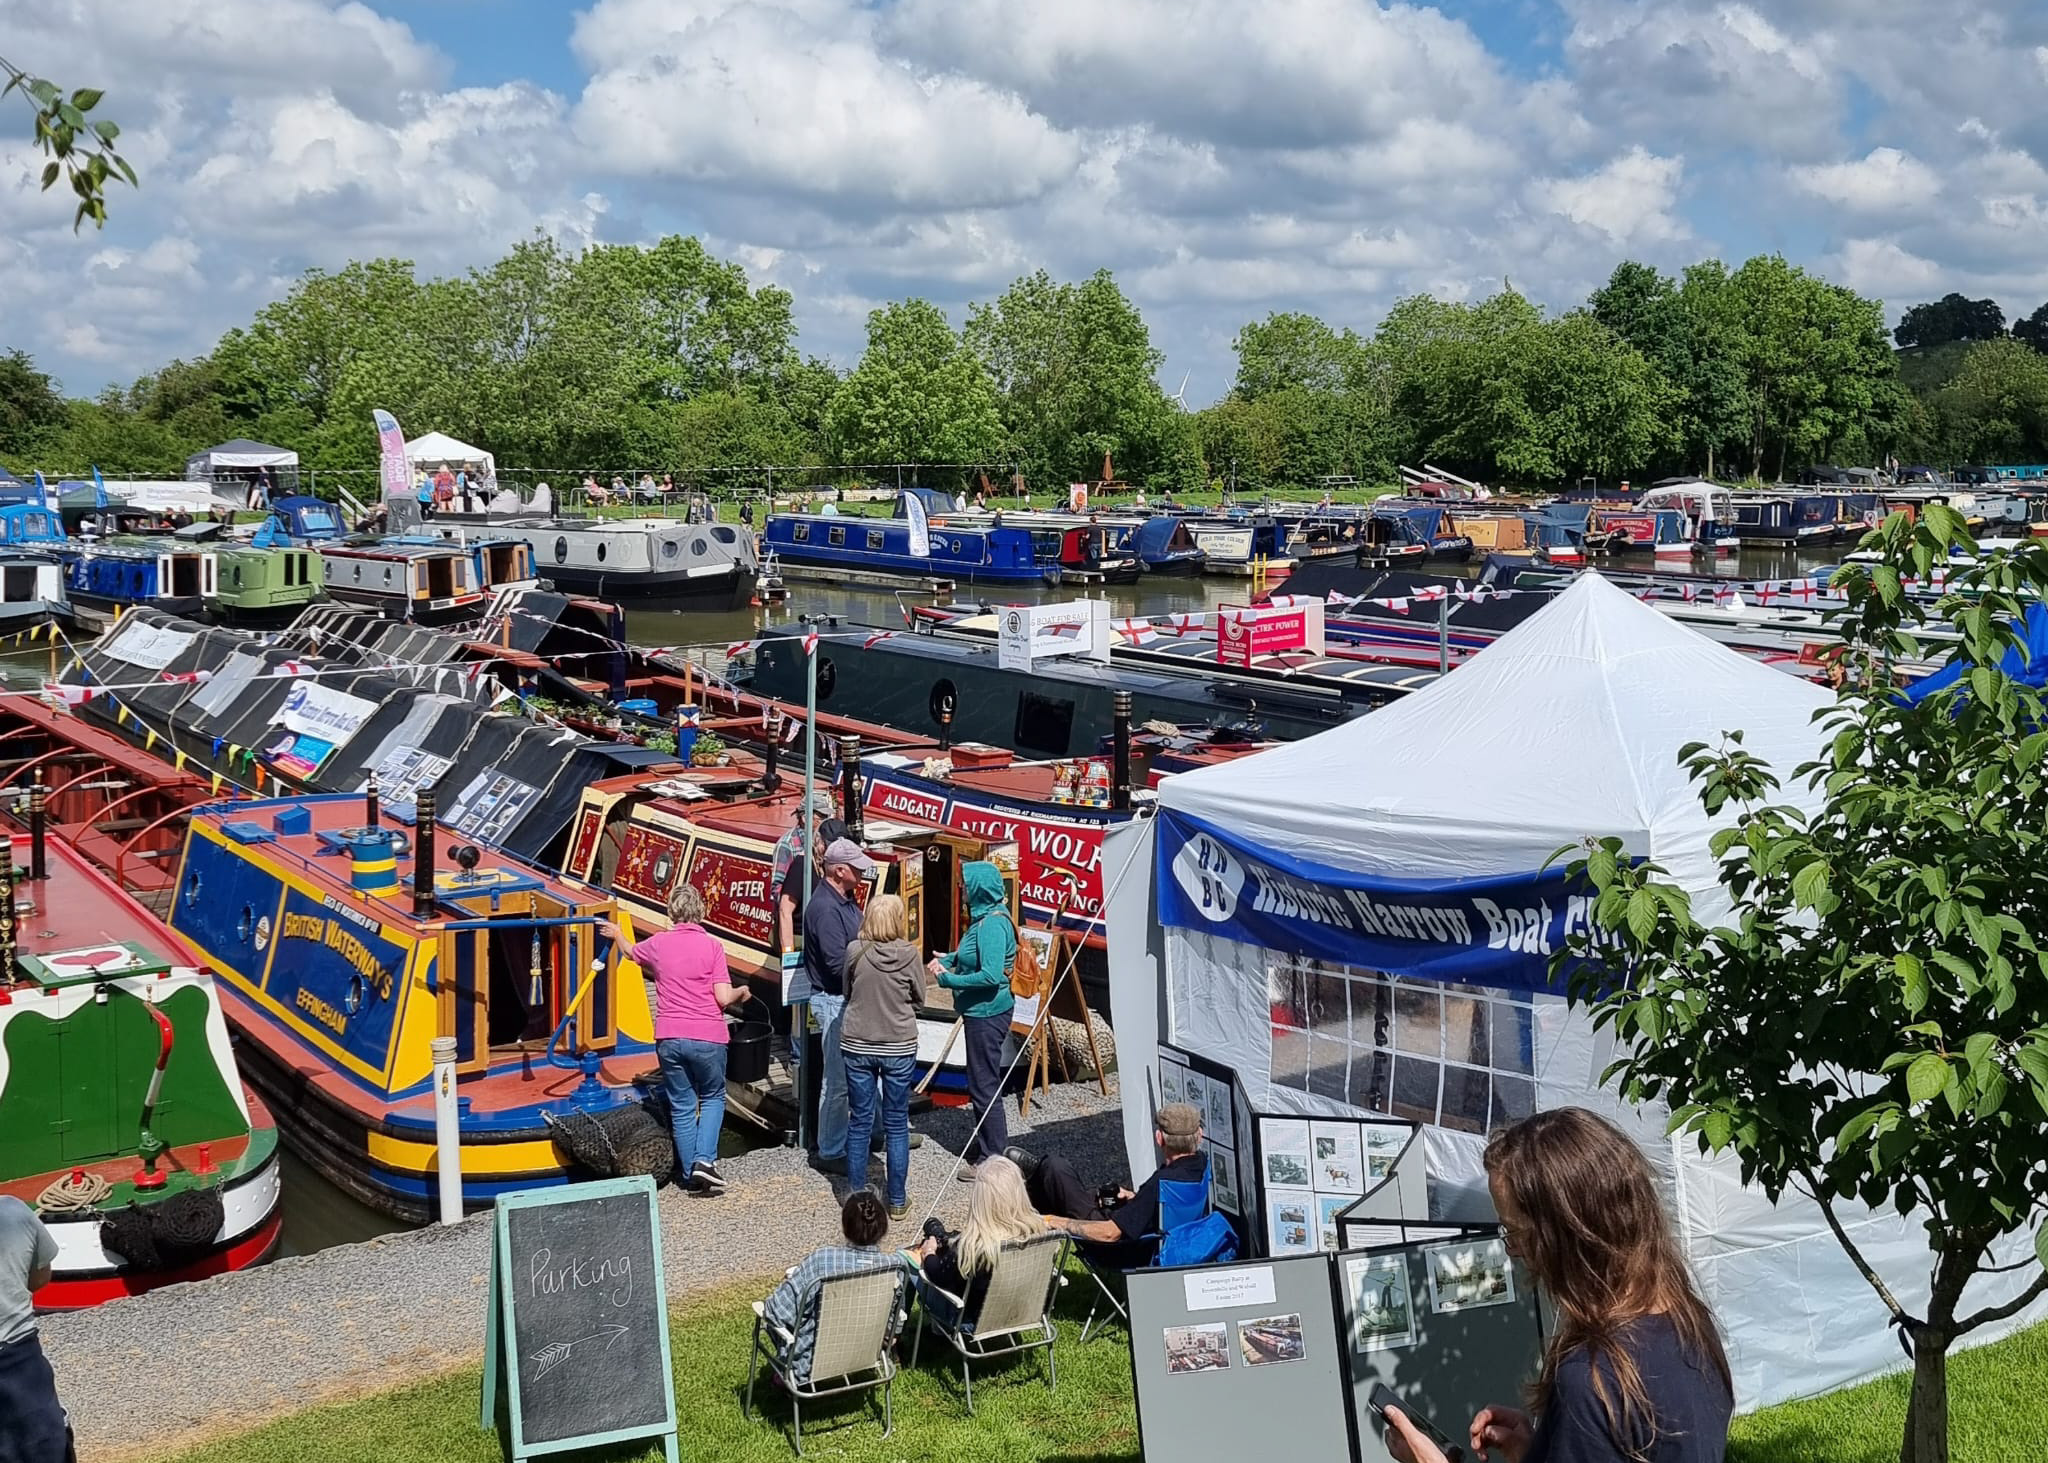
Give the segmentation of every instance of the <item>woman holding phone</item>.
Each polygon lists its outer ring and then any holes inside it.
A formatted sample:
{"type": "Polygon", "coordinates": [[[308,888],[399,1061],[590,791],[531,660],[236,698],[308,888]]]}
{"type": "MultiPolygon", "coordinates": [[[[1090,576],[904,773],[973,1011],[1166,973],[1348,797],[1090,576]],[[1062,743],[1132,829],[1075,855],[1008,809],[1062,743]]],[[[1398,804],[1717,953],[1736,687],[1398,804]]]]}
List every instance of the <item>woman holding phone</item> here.
{"type": "MultiPolygon", "coordinates": [[[[1732,1405],[1732,1378],[1713,1318],[1692,1281],[1642,1151],[1613,1124],[1581,1108],[1547,1110],[1493,1134],[1483,1160],[1509,1252],[1551,1301],[1557,1323],[1545,1348],[1540,1374],[1528,1393],[1531,1410],[1489,1406],[1470,1421],[1469,1443],[1478,1458],[1516,1463],[1722,1463],[1732,1405]]],[[[1446,1454],[1396,1406],[1384,1409],[1389,1450],[1408,1463],[1446,1463],[1446,1454]]]]}

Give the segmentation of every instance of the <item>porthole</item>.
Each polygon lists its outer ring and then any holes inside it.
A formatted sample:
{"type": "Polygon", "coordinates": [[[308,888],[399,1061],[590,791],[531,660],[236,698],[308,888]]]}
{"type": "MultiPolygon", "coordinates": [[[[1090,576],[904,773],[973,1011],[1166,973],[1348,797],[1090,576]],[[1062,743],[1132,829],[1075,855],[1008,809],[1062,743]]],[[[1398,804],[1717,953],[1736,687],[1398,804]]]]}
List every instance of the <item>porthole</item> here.
{"type": "Polygon", "coordinates": [[[737,541],[737,533],[731,528],[723,525],[712,528],[711,533],[714,540],[723,544],[731,544],[737,541]]]}
{"type": "Polygon", "coordinates": [[[359,564],[353,566],[353,581],[359,584],[362,578],[362,566],[359,564]]]}
{"type": "Polygon", "coordinates": [[[255,914],[253,906],[245,904],[237,924],[237,933],[239,938],[246,942],[252,938],[255,928],[255,914]]]}
{"type": "Polygon", "coordinates": [[[383,582],[387,587],[392,583],[393,570],[390,566],[386,566],[383,571],[383,582]]]}
{"type": "Polygon", "coordinates": [[[833,661],[828,657],[820,656],[817,672],[817,701],[822,702],[829,698],[836,683],[836,669],[833,661]]]}
{"type": "Polygon", "coordinates": [[[234,587],[240,587],[243,582],[243,569],[238,565],[232,568],[231,575],[231,582],[234,587]]]}
{"type": "Polygon", "coordinates": [[[708,554],[708,545],[704,538],[698,537],[691,543],[691,551],[694,556],[701,558],[708,554]]]}
{"type": "Polygon", "coordinates": [[[201,874],[196,870],[191,870],[187,873],[183,888],[183,897],[188,907],[197,907],[201,888],[201,874]]]}
{"type": "Polygon", "coordinates": [[[352,1016],[362,1009],[365,987],[360,974],[351,976],[343,1000],[345,1011],[352,1016]]]}
{"type": "Polygon", "coordinates": [[[607,551],[608,547],[605,543],[601,542],[597,545],[596,552],[596,557],[599,562],[604,562],[607,557],[607,551]]]}
{"type": "Polygon", "coordinates": [[[941,678],[933,684],[929,697],[928,708],[933,722],[942,725],[949,724],[958,711],[957,688],[949,678],[941,678]]]}
{"type": "Polygon", "coordinates": [[[566,561],[568,554],[568,545],[565,537],[558,537],[554,547],[555,557],[558,563],[566,561]]]}
{"type": "Polygon", "coordinates": [[[672,559],[679,555],[680,547],[675,540],[665,540],[662,545],[663,558],[672,559]]]}

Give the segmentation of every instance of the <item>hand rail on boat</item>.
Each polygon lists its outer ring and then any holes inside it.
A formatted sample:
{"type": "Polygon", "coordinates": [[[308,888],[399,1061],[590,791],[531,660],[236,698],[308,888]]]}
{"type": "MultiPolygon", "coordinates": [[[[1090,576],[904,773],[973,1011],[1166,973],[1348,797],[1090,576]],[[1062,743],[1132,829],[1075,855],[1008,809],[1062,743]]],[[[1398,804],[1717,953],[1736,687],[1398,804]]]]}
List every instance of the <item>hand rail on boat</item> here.
{"type": "Polygon", "coordinates": [[[72,777],[67,782],[50,787],[47,794],[53,808],[58,797],[71,788],[90,777],[106,772],[113,772],[118,770],[113,762],[103,760],[72,777]]]}
{"type": "MultiPolygon", "coordinates": [[[[182,816],[190,817],[190,806],[181,805],[146,824],[121,845],[117,852],[111,872],[117,886],[131,895],[141,892],[130,887],[123,874],[125,861],[129,854],[142,839],[169,821],[182,816]]],[[[144,786],[101,809],[101,816],[123,803],[155,789],[144,786]]]]}

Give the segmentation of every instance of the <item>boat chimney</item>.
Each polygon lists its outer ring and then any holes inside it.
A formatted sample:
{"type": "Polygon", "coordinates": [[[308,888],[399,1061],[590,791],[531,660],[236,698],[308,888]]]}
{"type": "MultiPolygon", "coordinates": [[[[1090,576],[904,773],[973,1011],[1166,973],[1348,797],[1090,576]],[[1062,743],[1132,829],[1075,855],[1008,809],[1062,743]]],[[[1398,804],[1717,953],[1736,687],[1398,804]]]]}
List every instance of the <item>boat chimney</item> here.
{"type": "Polygon", "coordinates": [[[29,788],[28,814],[31,841],[30,854],[30,879],[42,882],[47,876],[46,852],[47,848],[47,787],[39,780],[29,788]]]}
{"type": "Polygon", "coordinates": [[[770,716],[766,730],[765,766],[760,785],[764,792],[773,793],[779,788],[781,781],[779,770],[780,746],[784,725],[784,719],[778,711],[770,716]]]}
{"type": "Polygon", "coordinates": [[[950,750],[950,731],[955,709],[955,698],[951,689],[940,694],[938,702],[938,718],[940,727],[939,752],[944,753],[950,750]]]}
{"type": "Polygon", "coordinates": [[[16,968],[17,932],[15,871],[11,836],[7,840],[8,846],[0,860],[0,999],[5,999],[7,984],[14,979],[16,968]]]}
{"type": "Polygon", "coordinates": [[[376,771],[372,769],[365,786],[365,826],[373,830],[381,827],[381,803],[379,782],[376,771]]]}
{"type": "Polygon", "coordinates": [[[1111,808],[1117,810],[1128,810],[1131,805],[1131,738],[1132,692],[1120,689],[1113,692],[1113,763],[1111,789],[1111,808]]]}
{"type": "Polygon", "coordinates": [[[414,895],[413,914],[416,919],[429,919],[435,910],[436,845],[437,823],[436,795],[432,788],[422,788],[417,794],[414,839],[414,895]]]}
{"type": "Polygon", "coordinates": [[[862,805],[860,767],[860,738],[854,734],[846,734],[838,738],[842,768],[843,817],[848,829],[848,837],[858,844],[863,840],[862,805]]]}

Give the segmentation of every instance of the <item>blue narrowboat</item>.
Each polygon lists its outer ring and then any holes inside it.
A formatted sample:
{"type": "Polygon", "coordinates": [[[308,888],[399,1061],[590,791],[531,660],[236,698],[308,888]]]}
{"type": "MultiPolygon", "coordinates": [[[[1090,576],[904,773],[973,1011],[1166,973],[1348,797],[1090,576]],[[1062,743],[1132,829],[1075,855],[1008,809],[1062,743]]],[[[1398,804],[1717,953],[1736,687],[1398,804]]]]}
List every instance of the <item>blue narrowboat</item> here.
{"type": "Polygon", "coordinates": [[[908,518],[879,519],[842,515],[787,513],[769,516],[764,533],[765,548],[783,563],[924,578],[935,577],[985,583],[1039,583],[1044,577],[1030,529],[1016,527],[932,525],[925,530],[929,554],[913,553],[913,537],[918,527],[908,518]]]}
{"type": "Polygon", "coordinates": [[[66,564],[66,588],[75,607],[105,612],[147,606],[183,616],[196,616],[203,609],[206,598],[217,592],[217,560],[211,549],[171,537],[122,539],[87,546],[66,564]]]}
{"type": "Polygon", "coordinates": [[[1177,516],[1165,514],[1144,519],[1132,527],[1118,545],[1119,549],[1136,557],[1143,573],[1168,575],[1200,573],[1206,555],[1196,544],[1185,523],[1177,516]]]}
{"type": "Polygon", "coordinates": [[[1461,562],[1471,559],[1474,546],[1470,536],[1460,532],[1448,508],[1436,503],[1413,503],[1397,501],[1383,501],[1374,505],[1376,516],[1404,515],[1429,547],[1427,557],[1434,560],[1461,562]]]}

